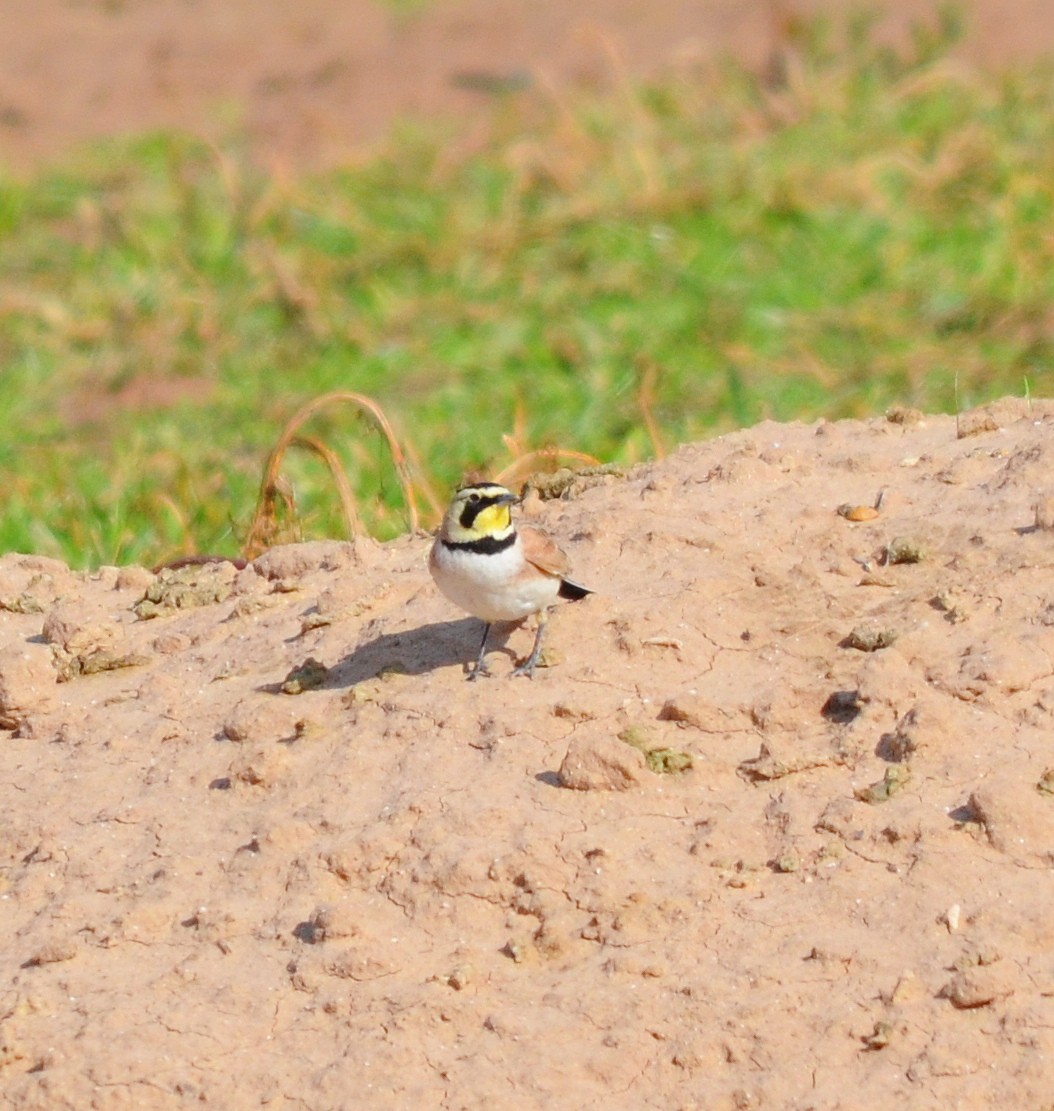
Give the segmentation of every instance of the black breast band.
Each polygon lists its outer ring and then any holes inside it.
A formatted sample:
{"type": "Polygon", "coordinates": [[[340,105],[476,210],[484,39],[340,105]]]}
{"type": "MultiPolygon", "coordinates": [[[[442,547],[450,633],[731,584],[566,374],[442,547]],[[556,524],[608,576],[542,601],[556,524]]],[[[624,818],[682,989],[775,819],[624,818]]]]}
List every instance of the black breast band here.
{"type": "Polygon", "coordinates": [[[483,536],[475,540],[462,542],[442,541],[445,547],[454,551],[461,551],[487,555],[497,554],[511,547],[516,541],[516,534],[513,530],[507,536],[500,538],[488,535],[483,536]]]}

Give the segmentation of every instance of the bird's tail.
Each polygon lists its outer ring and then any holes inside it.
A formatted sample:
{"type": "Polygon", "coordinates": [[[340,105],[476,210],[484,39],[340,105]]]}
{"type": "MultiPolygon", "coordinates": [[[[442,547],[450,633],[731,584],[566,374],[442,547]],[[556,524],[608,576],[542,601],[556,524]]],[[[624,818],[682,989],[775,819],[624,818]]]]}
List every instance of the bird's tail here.
{"type": "Polygon", "coordinates": [[[583,586],[568,579],[563,579],[558,590],[558,596],[563,599],[570,600],[579,600],[594,592],[590,589],[583,586]]]}

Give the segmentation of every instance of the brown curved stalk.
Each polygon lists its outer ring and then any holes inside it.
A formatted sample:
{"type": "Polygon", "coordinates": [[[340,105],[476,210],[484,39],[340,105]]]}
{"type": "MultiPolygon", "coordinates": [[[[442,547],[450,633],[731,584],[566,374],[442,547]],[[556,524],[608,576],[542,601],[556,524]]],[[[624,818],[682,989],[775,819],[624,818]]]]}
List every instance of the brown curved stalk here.
{"type": "Polygon", "coordinates": [[[426,501],[435,519],[441,517],[445,509],[445,504],[438,498],[427,477],[416,450],[411,442],[407,441],[405,451],[410,463],[410,468],[417,477],[417,488],[426,501]]]}
{"type": "MultiPolygon", "coordinates": [[[[269,455],[262,479],[257,504],[244,546],[246,554],[257,553],[265,548],[273,532],[275,500],[281,495],[279,473],[282,461],[291,444],[298,440],[321,455],[335,476],[342,472],[337,459],[327,448],[298,436],[300,428],[324,408],[341,403],[352,404],[371,420],[385,438],[407,507],[410,529],[419,530],[419,519],[410,467],[387,416],[376,402],[364,395],[350,391],[332,391],[313,399],[301,407],[286,424],[269,455]]],[[[338,480],[338,489],[347,520],[357,522],[353,494],[347,502],[338,480]]]]}
{"type": "Polygon", "coordinates": [[[655,363],[649,361],[645,367],[641,376],[637,395],[638,404],[645,427],[651,442],[655,458],[661,460],[667,455],[653,410],[655,402],[655,387],[658,375],[658,369],[655,363]]]}
{"type": "Polygon", "coordinates": [[[315,453],[326,463],[337,490],[348,534],[353,537],[360,537],[363,531],[357,510],[355,497],[339,457],[324,442],[312,437],[296,437],[289,446],[298,446],[315,453]]]}

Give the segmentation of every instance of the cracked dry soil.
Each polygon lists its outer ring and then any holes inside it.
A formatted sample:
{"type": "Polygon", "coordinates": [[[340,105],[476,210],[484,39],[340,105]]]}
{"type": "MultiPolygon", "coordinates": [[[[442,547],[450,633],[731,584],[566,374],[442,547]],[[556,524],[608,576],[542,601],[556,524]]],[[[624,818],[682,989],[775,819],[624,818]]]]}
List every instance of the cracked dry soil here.
{"type": "Polygon", "coordinates": [[[964,416],[759,426],[572,489],[528,511],[562,540],[595,596],[558,611],[550,627],[554,656],[533,682],[503,677],[532,634],[514,630],[489,682],[463,682],[478,630],[435,592],[424,567],[429,538],[277,548],[240,571],[228,563],[184,570],[167,585],[138,567],[79,574],[47,559],[10,555],[0,560],[1,861],[0,1089],[8,1109],[225,1108],[680,1108],[1039,1107],[1049,1098],[1054,1040],[1049,914],[1054,822],[1054,402],[1006,402],[964,416]]]}

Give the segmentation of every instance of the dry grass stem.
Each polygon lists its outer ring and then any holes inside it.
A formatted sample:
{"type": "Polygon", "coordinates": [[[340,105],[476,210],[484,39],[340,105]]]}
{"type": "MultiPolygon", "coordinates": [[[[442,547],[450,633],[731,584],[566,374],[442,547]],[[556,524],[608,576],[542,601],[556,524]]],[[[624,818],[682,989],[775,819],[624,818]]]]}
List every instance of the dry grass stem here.
{"type": "Polygon", "coordinates": [[[318,455],[326,464],[336,487],[349,537],[359,537],[363,532],[354,494],[338,455],[323,442],[315,437],[297,437],[290,445],[304,448],[318,455]]]}
{"type": "Polygon", "coordinates": [[[386,415],[379,405],[369,397],[350,391],[332,391],[316,398],[301,407],[287,423],[269,455],[262,480],[257,504],[244,547],[245,554],[256,554],[267,546],[274,534],[276,517],[275,508],[277,499],[281,497],[290,513],[295,511],[291,495],[279,487],[279,474],[283,458],[291,445],[297,443],[319,454],[327,464],[336,484],[350,535],[359,535],[358,517],[353,496],[337,456],[317,439],[299,436],[299,430],[321,410],[337,404],[351,404],[370,419],[383,436],[388,447],[407,508],[410,529],[415,532],[420,526],[411,468],[386,415]]]}
{"type": "Polygon", "coordinates": [[[638,390],[638,407],[656,459],[663,459],[666,455],[666,451],[654,412],[656,397],[655,389],[658,377],[658,366],[650,360],[643,369],[638,390]]]}

